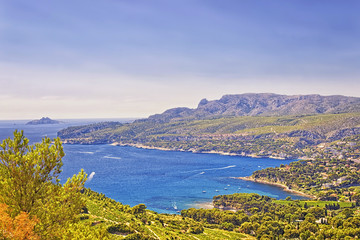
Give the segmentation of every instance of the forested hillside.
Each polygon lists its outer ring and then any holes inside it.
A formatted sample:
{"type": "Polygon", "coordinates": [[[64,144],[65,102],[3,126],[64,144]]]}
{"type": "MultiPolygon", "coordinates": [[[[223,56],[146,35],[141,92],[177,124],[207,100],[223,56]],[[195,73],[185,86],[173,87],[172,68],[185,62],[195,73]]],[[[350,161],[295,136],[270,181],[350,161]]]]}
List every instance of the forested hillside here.
{"type": "Polygon", "coordinates": [[[272,94],[241,94],[239,95],[225,95],[219,100],[210,101],[202,100],[196,109],[180,108],[170,109],[161,114],[157,114],[145,119],[136,120],[132,123],[123,124],[114,122],[108,122],[82,126],[72,127],[59,131],[58,136],[66,143],[95,144],[102,144],[107,143],[123,145],[133,145],[140,147],[156,148],[197,152],[216,152],[257,157],[292,158],[300,158],[313,159],[324,153],[318,146],[332,143],[342,139],[360,134],[360,98],[340,96],[305,95],[291,96],[272,94]]]}
{"type": "Polygon", "coordinates": [[[345,114],[334,114],[303,116],[257,117],[250,116],[221,118],[204,120],[180,121],[164,123],[159,123],[152,121],[138,121],[133,123],[125,124],[111,122],[67,128],[59,132],[58,136],[66,143],[96,144],[105,143],[113,143],[121,145],[131,145],[197,152],[220,152],[240,155],[285,158],[314,158],[324,153],[324,146],[351,136],[356,136],[360,134],[360,113],[347,113],[345,114]]]}
{"type": "Polygon", "coordinates": [[[360,200],[360,195],[354,195],[350,188],[354,186],[360,186],[360,160],[358,160],[360,153],[360,136],[345,138],[343,141],[330,145],[324,150],[324,155],[314,160],[305,160],[293,162],[288,165],[283,165],[273,168],[268,168],[256,171],[249,177],[241,178],[247,180],[260,182],[280,184],[288,189],[297,190],[312,195],[321,200],[344,201],[357,201],[358,205],[360,200]],[[340,157],[333,157],[340,153],[340,157]],[[349,157],[345,157],[341,154],[345,154],[349,157]]]}
{"type": "MultiPolygon", "coordinates": [[[[269,197],[256,194],[236,193],[238,194],[214,196],[214,204],[217,208],[211,210],[199,209],[188,209],[181,212],[182,216],[189,217],[197,221],[201,221],[206,223],[210,226],[227,229],[237,229],[241,232],[253,235],[258,239],[356,239],[360,234],[360,221],[359,206],[353,202],[315,201],[303,201],[287,199],[285,200],[276,200],[269,197]]],[[[352,191],[356,191],[358,196],[360,196],[360,188],[352,188],[352,191]]]]}

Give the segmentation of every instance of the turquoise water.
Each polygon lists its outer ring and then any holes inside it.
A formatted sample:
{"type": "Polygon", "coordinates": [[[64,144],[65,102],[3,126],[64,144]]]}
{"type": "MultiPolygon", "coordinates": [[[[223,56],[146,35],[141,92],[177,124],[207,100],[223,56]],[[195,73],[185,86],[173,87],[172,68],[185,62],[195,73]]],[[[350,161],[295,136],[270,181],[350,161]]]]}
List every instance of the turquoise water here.
{"type": "MultiPolygon", "coordinates": [[[[237,192],[243,192],[248,193],[252,192],[280,199],[290,196],[295,199],[304,198],[287,192],[277,187],[235,179],[232,177],[249,176],[254,170],[277,166],[291,162],[291,160],[284,160],[242,157],[238,156],[226,156],[214,154],[199,154],[184,152],[152,150],[106,145],[63,145],[66,155],[64,159],[63,171],[61,175],[62,183],[82,168],[89,174],[89,179],[85,186],[123,203],[131,206],[141,203],[145,203],[149,209],[159,212],[175,213],[183,209],[195,206],[199,203],[210,202],[213,196],[221,194],[229,194],[237,192]]],[[[8,121],[0,121],[0,138],[3,139],[11,135],[14,129],[24,129],[25,135],[33,142],[39,141],[44,136],[55,137],[57,131],[67,126],[91,122],[91,120],[80,122],[70,122],[59,125],[46,125],[28,126],[20,122],[15,123],[8,121]]]]}

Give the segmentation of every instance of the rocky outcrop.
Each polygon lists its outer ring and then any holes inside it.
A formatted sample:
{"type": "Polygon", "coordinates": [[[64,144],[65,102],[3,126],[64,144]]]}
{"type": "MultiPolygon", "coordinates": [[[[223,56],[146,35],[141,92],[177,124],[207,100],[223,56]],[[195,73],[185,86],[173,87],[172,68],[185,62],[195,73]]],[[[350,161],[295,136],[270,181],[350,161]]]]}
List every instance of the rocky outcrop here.
{"type": "Polygon", "coordinates": [[[329,134],[328,134],[327,138],[329,141],[333,141],[343,139],[341,138],[349,137],[351,136],[360,134],[360,127],[355,127],[351,128],[347,128],[334,131],[329,134]]]}
{"type": "Polygon", "coordinates": [[[147,120],[163,123],[164,122],[168,122],[172,120],[187,119],[193,115],[195,110],[187,108],[174,108],[172,109],[166,110],[165,112],[161,114],[157,114],[150,116],[147,120]]]}
{"type": "Polygon", "coordinates": [[[285,135],[287,137],[299,137],[304,138],[308,140],[324,139],[322,138],[326,137],[314,131],[302,130],[295,130],[297,131],[293,131],[285,135]]]}

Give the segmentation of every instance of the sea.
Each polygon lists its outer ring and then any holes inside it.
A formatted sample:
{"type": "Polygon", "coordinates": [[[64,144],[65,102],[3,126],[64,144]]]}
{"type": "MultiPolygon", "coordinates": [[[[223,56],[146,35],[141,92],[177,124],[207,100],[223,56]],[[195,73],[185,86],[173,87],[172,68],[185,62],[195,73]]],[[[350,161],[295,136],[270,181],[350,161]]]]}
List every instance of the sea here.
{"type": "MultiPolygon", "coordinates": [[[[63,147],[66,155],[63,159],[63,165],[60,177],[62,183],[82,169],[89,175],[85,186],[95,191],[103,193],[108,197],[127,205],[133,206],[142,203],[146,205],[148,209],[161,213],[167,213],[174,214],[178,213],[183,209],[194,207],[199,209],[212,201],[213,196],[236,193],[256,193],[269,196],[278,199],[283,199],[289,196],[293,199],[305,199],[305,197],[284,191],[281,187],[240,180],[234,177],[242,177],[251,175],[254,171],[270,167],[275,167],[281,164],[287,164],[295,160],[282,160],[266,158],[254,158],[238,156],[230,156],[207,153],[195,153],[175,151],[167,151],[144,149],[126,146],[114,146],[106,144],[100,145],[92,145],[64,144],[63,147]]],[[[0,138],[1,142],[8,137],[12,138],[14,130],[23,130],[26,137],[30,140],[30,144],[40,142],[43,137],[55,138],[59,130],[67,127],[87,124],[104,121],[112,121],[116,119],[66,119],[60,124],[26,125],[27,120],[0,120],[0,138]]],[[[116,121],[127,122],[131,119],[117,119],[116,121]]]]}

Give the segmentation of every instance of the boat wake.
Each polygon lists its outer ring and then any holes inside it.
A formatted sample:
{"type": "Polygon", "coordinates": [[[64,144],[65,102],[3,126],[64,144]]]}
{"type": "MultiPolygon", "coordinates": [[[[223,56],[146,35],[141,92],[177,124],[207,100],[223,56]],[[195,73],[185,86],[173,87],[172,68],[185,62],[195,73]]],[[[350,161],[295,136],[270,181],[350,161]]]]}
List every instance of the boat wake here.
{"type": "Polygon", "coordinates": [[[90,182],[93,178],[95,174],[95,172],[91,172],[91,173],[88,178],[87,181],[88,182],[90,182]]]}
{"type": "Polygon", "coordinates": [[[182,172],[183,173],[199,172],[200,172],[200,174],[206,173],[203,171],[208,171],[221,170],[225,169],[232,168],[236,167],[236,165],[230,165],[228,166],[217,168],[204,169],[194,170],[182,172]]]}
{"type": "Polygon", "coordinates": [[[120,161],[121,157],[120,157],[106,156],[102,157],[104,158],[113,159],[119,159],[120,161]]]}
{"type": "Polygon", "coordinates": [[[86,154],[94,154],[94,152],[90,152],[89,150],[89,152],[85,151],[81,151],[77,153],[86,154]]]}
{"type": "Polygon", "coordinates": [[[228,166],[220,168],[206,169],[204,170],[218,170],[232,168],[237,166],[235,165],[231,165],[229,166],[228,166]]]}

